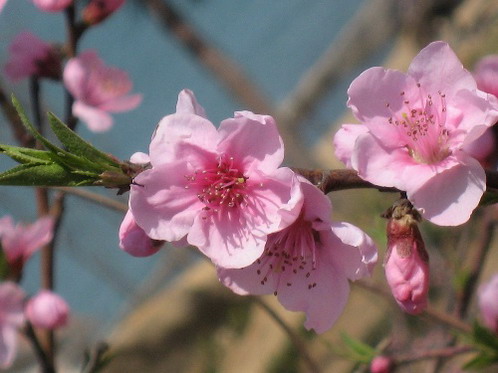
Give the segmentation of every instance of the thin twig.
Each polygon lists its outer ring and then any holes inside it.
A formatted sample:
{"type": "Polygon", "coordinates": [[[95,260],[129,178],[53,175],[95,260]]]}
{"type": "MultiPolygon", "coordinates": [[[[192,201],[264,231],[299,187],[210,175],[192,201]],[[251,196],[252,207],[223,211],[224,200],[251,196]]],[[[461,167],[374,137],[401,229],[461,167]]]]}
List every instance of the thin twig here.
{"type": "MultiPolygon", "coordinates": [[[[438,322],[465,333],[469,333],[472,329],[471,326],[462,321],[461,320],[450,315],[439,311],[435,309],[430,306],[428,306],[422,315],[427,317],[429,320],[438,322]]],[[[382,297],[392,301],[393,299],[392,295],[387,291],[380,287],[374,284],[359,280],[354,282],[352,286],[357,286],[367,290],[382,297]]]]}
{"type": "Polygon", "coordinates": [[[469,306],[485,262],[486,256],[489,251],[496,225],[497,225],[496,212],[494,208],[489,208],[485,210],[479,225],[479,231],[476,236],[480,242],[475,250],[469,250],[469,254],[471,257],[464,286],[457,294],[457,301],[456,312],[457,316],[463,319],[466,317],[469,306]]]}
{"type": "Polygon", "coordinates": [[[30,342],[34,350],[36,356],[40,364],[43,373],[56,373],[52,362],[45,352],[40,343],[31,324],[32,323],[27,322],[24,329],[24,333],[30,342]]]}
{"type": "Polygon", "coordinates": [[[314,361],[309,353],[302,340],[280,317],[268,304],[258,297],[252,297],[252,300],[269,314],[283,330],[289,337],[291,341],[303,359],[311,373],[319,373],[320,371],[319,367],[314,361]]]}
{"type": "Polygon", "coordinates": [[[421,360],[436,358],[448,358],[453,357],[457,355],[466,353],[474,351],[475,349],[473,346],[463,345],[461,346],[447,347],[443,348],[430,350],[426,351],[417,351],[407,354],[396,356],[391,356],[397,364],[403,364],[415,362],[421,360]]]}
{"type": "Polygon", "coordinates": [[[102,206],[121,212],[125,212],[128,210],[128,206],[126,204],[111,198],[103,196],[99,194],[91,192],[87,190],[79,188],[63,187],[53,187],[49,189],[58,190],[90,201],[100,206],[102,206]]]}
{"type": "Polygon", "coordinates": [[[105,342],[98,342],[94,348],[89,352],[89,357],[88,361],[84,367],[81,373],[93,373],[97,372],[101,364],[102,364],[103,356],[109,349],[109,345],[105,342]]]}

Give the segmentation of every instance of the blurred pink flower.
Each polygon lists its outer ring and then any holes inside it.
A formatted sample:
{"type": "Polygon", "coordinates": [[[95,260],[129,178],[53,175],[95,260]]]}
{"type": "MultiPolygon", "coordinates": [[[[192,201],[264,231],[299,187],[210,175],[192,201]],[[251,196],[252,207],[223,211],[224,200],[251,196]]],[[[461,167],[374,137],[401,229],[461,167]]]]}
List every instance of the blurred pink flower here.
{"type": "Polygon", "coordinates": [[[7,2],[7,0],[0,0],[0,12],[2,11],[7,2]]]}
{"type": "Polygon", "coordinates": [[[425,245],[417,225],[420,218],[417,212],[413,210],[412,205],[406,200],[400,200],[394,207],[392,214],[388,216],[389,220],[387,227],[387,249],[385,263],[385,275],[393,296],[400,307],[406,312],[412,314],[419,314],[426,308],[429,288],[429,258],[425,249],[425,245]]]}
{"type": "Polygon", "coordinates": [[[0,241],[8,263],[12,266],[22,266],[37,249],[51,241],[53,236],[53,219],[47,216],[39,219],[34,223],[29,225],[23,225],[19,223],[15,225],[9,215],[0,219],[0,241]]]}
{"type": "Polygon", "coordinates": [[[478,88],[483,91],[491,94],[498,97],[498,55],[490,55],[481,59],[476,65],[474,71],[474,77],[477,83],[478,88]]]}
{"type": "Polygon", "coordinates": [[[129,254],[136,257],[146,257],[155,254],[160,248],[160,244],[155,244],[154,240],[147,236],[143,229],[137,225],[130,210],[127,211],[119,230],[119,244],[120,248],[129,254]]]}
{"type": "Polygon", "coordinates": [[[55,12],[63,10],[71,4],[73,0],[33,0],[34,5],[38,7],[40,9],[47,12],[55,12]]]}
{"type": "Polygon", "coordinates": [[[348,105],[367,130],[354,129],[353,125],[344,124],[335,137],[336,156],[359,172],[360,177],[379,186],[394,187],[407,192],[408,198],[427,220],[439,225],[458,225],[466,222],[477,205],[485,189],[485,173],[480,163],[462,149],[479,137],[498,119],[498,100],[493,96],[478,90],[472,74],[465,70],[451,48],[445,42],[433,42],[422,50],[413,60],[407,74],[398,71],[376,67],[367,70],[354,80],[348,90],[349,98],[348,105]]]}
{"type": "Polygon", "coordinates": [[[25,321],[24,316],[24,301],[25,295],[23,291],[19,286],[12,282],[4,282],[0,284],[0,368],[5,369],[11,366],[15,357],[17,350],[17,329],[21,327],[25,321]]]}
{"type": "Polygon", "coordinates": [[[91,25],[97,24],[101,22],[120,8],[124,4],[125,0],[91,0],[82,11],[82,18],[85,23],[91,25]]]}
{"type": "Polygon", "coordinates": [[[481,315],[486,326],[493,331],[498,334],[498,274],[495,274],[488,282],[481,285],[478,290],[478,303],[481,315]]]}
{"type": "Polygon", "coordinates": [[[279,168],[284,156],[283,144],[273,119],[269,116],[257,115],[247,111],[235,113],[235,117],[222,121],[218,130],[204,116],[204,111],[196,101],[192,91],[184,90],[179,95],[176,113],[165,117],[160,121],[150,145],[150,155],[151,168],[140,173],[134,180],[130,195],[130,208],[137,223],[149,237],[157,240],[178,241],[186,239],[189,244],[196,246],[216,264],[226,267],[244,267],[251,264],[262,254],[268,235],[289,225],[297,217],[296,205],[300,203],[302,197],[295,174],[289,168],[279,168]]]}
{"type": "Polygon", "coordinates": [[[349,293],[348,279],[355,280],[370,275],[377,258],[377,250],[373,242],[366,234],[356,227],[347,223],[330,221],[331,207],[330,200],[318,189],[302,177],[299,177],[304,197],[304,203],[297,220],[285,229],[269,235],[264,252],[254,264],[242,269],[226,269],[218,266],[218,274],[221,282],[239,295],[256,294],[275,294],[284,307],[290,310],[305,312],[307,317],[305,327],[322,333],[329,329],[341,314],[346,304],[349,293]]]}
{"type": "Polygon", "coordinates": [[[18,34],[13,40],[9,47],[9,59],[5,66],[5,72],[11,81],[15,81],[32,76],[45,77],[53,79],[60,79],[61,75],[61,62],[59,54],[55,47],[39,38],[31,32],[25,31],[18,34]]]}
{"type": "Polygon", "coordinates": [[[117,68],[106,66],[93,49],[80,53],[78,57],[72,58],[67,62],[63,75],[65,86],[75,99],[72,110],[74,115],[84,121],[93,132],[101,132],[110,129],[113,123],[113,119],[109,113],[127,111],[136,108],[142,100],[142,94],[127,95],[132,88],[132,84],[126,72],[117,68]]]}
{"type": "Polygon", "coordinates": [[[67,323],[70,311],[69,307],[64,299],[52,291],[46,290],[40,290],[34,297],[30,298],[26,305],[25,312],[26,317],[36,328],[50,329],[54,329],[65,326],[67,323]]]}
{"type": "Polygon", "coordinates": [[[371,361],[370,368],[370,372],[373,373],[388,373],[392,371],[392,369],[393,363],[391,359],[385,356],[377,356],[371,361]]]}

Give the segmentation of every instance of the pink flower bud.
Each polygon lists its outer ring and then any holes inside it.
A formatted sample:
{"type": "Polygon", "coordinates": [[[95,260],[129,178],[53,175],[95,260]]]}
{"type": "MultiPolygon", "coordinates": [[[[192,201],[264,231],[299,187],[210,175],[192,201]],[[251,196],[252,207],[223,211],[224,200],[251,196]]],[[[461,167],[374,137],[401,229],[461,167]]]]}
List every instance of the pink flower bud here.
{"type": "Polygon", "coordinates": [[[412,314],[419,314],[426,308],[429,285],[429,274],[428,255],[417,224],[421,217],[408,200],[404,199],[396,202],[390,210],[385,214],[389,219],[387,227],[388,247],[384,266],[386,278],[395,299],[401,308],[406,312],[412,314]]]}
{"type": "Polygon", "coordinates": [[[70,312],[69,307],[63,298],[56,294],[48,290],[41,290],[40,292],[29,300],[26,306],[25,313],[29,321],[36,327],[47,329],[53,329],[64,326],[67,324],[69,313],[70,312]]]}
{"type": "Polygon", "coordinates": [[[123,5],[125,0],[91,0],[88,4],[84,9],[82,13],[82,17],[85,23],[90,25],[94,25],[100,23],[117,10],[123,5]]]}
{"type": "Polygon", "coordinates": [[[119,230],[119,247],[131,255],[137,257],[146,257],[154,254],[159,250],[160,246],[159,241],[155,241],[148,237],[142,228],[137,225],[133,216],[133,215],[129,209],[124,218],[119,230]]]}
{"type": "Polygon", "coordinates": [[[489,282],[483,284],[479,287],[478,294],[478,303],[481,314],[485,325],[496,333],[498,334],[498,274],[495,274],[489,282]]]}
{"type": "Polygon", "coordinates": [[[72,2],[74,0],[33,0],[34,5],[40,9],[40,10],[48,12],[57,12],[62,10],[69,6],[72,2]]]}
{"type": "Polygon", "coordinates": [[[370,368],[370,372],[373,373],[389,373],[391,370],[393,363],[391,359],[385,356],[377,356],[371,361],[370,368]]]}

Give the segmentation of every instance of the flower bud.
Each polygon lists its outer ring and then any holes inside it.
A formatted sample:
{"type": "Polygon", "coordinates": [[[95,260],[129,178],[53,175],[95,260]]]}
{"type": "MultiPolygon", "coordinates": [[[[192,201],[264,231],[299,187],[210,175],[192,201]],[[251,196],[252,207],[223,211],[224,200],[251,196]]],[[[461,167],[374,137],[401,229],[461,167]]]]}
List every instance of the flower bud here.
{"type": "Polygon", "coordinates": [[[495,274],[490,281],[480,286],[478,292],[478,303],[479,307],[484,323],[487,327],[493,331],[498,334],[498,274],[495,274]]]}
{"type": "Polygon", "coordinates": [[[371,361],[370,368],[370,372],[373,373],[387,373],[391,372],[391,371],[393,364],[392,360],[390,358],[381,355],[376,357],[371,361]]]}
{"type": "Polygon", "coordinates": [[[421,217],[408,200],[403,199],[396,202],[393,206],[384,216],[389,218],[387,229],[388,246],[384,265],[386,278],[395,299],[401,308],[406,312],[412,314],[419,314],[426,308],[429,285],[429,272],[428,255],[417,224],[421,217]]]}
{"type": "Polygon", "coordinates": [[[124,4],[124,0],[91,0],[88,4],[84,9],[82,15],[84,22],[89,25],[94,25],[100,23],[117,10],[124,4]]]}
{"type": "Polygon", "coordinates": [[[162,243],[162,242],[153,240],[147,236],[143,229],[139,227],[136,223],[132,213],[129,209],[124,218],[119,230],[119,244],[120,248],[129,254],[136,257],[146,257],[155,254],[159,249],[162,243]]]}
{"type": "Polygon", "coordinates": [[[63,298],[56,294],[48,290],[41,290],[40,292],[29,300],[26,306],[25,313],[29,321],[36,327],[46,329],[54,329],[66,325],[70,311],[69,307],[63,298]]]}

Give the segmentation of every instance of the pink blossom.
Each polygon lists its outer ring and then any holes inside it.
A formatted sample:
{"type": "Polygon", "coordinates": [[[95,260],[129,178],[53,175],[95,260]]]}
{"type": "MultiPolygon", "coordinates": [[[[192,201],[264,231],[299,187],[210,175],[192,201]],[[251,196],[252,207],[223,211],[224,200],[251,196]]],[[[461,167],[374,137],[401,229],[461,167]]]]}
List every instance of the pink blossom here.
{"type": "Polygon", "coordinates": [[[32,76],[45,77],[55,79],[59,79],[61,75],[61,63],[59,54],[55,47],[39,38],[35,35],[27,31],[18,34],[9,46],[10,57],[5,67],[5,71],[8,77],[13,81],[17,81],[24,78],[32,76]]]}
{"type": "Polygon", "coordinates": [[[23,225],[19,223],[15,225],[9,215],[0,219],[0,241],[7,260],[11,266],[22,266],[35,251],[52,240],[53,234],[53,219],[47,216],[39,219],[34,223],[29,225],[23,225]]]}
{"type": "Polygon", "coordinates": [[[394,70],[378,67],[370,68],[353,81],[348,91],[349,96],[348,105],[367,130],[352,129],[351,125],[344,125],[335,137],[336,154],[342,161],[358,171],[360,177],[376,185],[397,188],[406,192],[409,199],[425,218],[438,225],[458,225],[466,222],[477,205],[485,189],[485,173],[478,161],[464,151],[464,147],[482,135],[498,118],[498,99],[479,90],[471,73],[465,70],[451,48],[445,42],[434,42],[422,50],[412,61],[407,74],[394,70]]]}
{"type": "Polygon", "coordinates": [[[272,117],[244,111],[235,113],[235,117],[222,121],[218,130],[204,116],[204,111],[196,101],[192,91],[184,90],[179,95],[176,113],[165,117],[159,123],[149,149],[151,168],[140,173],[131,187],[130,208],[137,223],[151,239],[173,241],[185,240],[190,244],[196,246],[215,263],[227,267],[244,267],[253,263],[263,252],[268,234],[284,228],[294,220],[297,214],[294,210],[301,201],[302,197],[295,174],[288,168],[279,168],[284,156],[283,144],[272,117]]]}
{"type": "Polygon", "coordinates": [[[288,227],[269,236],[263,254],[254,264],[242,269],[226,269],[218,266],[218,274],[221,282],[239,295],[256,294],[275,294],[284,307],[290,310],[305,312],[307,317],[305,327],[322,333],[329,329],[340,315],[346,304],[349,293],[348,279],[355,280],[370,275],[377,258],[377,251],[373,242],[366,234],[356,227],[347,223],[330,221],[330,216],[332,207],[329,199],[318,189],[302,177],[299,177],[304,199],[304,203],[297,219],[288,227]]]}
{"type": "Polygon", "coordinates": [[[52,291],[46,290],[42,290],[28,301],[25,310],[26,318],[36,327],[46,329],[55,329],[66,325],[67,323],[70,312],[69,307],[64,299],[52,291]]]}
{"type": "Polygon", "coordinates": [[[495,274],[488,282],[481,285],[478,290],[478,303],[481,315],[486,326],[493,331],[498,334],[498,274],[495,274]]]}
{"type": "Polygon", "coordinates": [[[34,5],[38,7],[40,9],[47,12],[57,12],[63,10],[67,7],[72,4],[72,0],[33,0],[34,5]]]}
{"type": "Polygon", "coordinates": [[[474,77],[477,83],[478,88],[483,91],[491,94],[498,97],[498,55],[490,55],[481,59],[476,65],[474,71],[474,77]]]}
{"type": "Polygon", "coordinates": [[[387,373],[391,372],[393,363],[391,359],[385,356],[377,356],[371,361],[370,368],[370,372],[373,373],[387,373]]]}
{"type": "Polygon", "coordinates": [[[419,314],[427,307],[427,298],[429,287],[429,270],[428,255],[425,249],[425,245],[417,225],[420,217],[407,200],[400,200],[394,205],[393,209],[388,217],[390,217],[387,227],[387,231],[388,245],[384,267],[385,267],[385,275],[393,296],[400,307],[406,312],[412,314],[419,314]]]}
{"type": "Polygon", "coordinates": [[[0,368],[5,369],[9,367],[13,363],[17,350],[17,329],[23,325],[24,321],[24,301],[25,295],[22,289],[13,282],[4,282],[0,284],[0,368]]]}
{"type": "Polygon", "coordinates": [[[0,0],[0,12],[2,11],[7,2],[7,0],[0,0]]]}
{"type": "Polygon", "coordinates": [[[139,227],[136,223],[132,213],[128,211],[125,216],[119,230],[119,244],[120,248],[135,257],[146,257],[155,254],[160,248],[160,244],[156,244],[151,238],[147,236],[143,229],[139,227]]]}
{"type": "Polygon", "coordinates": [[[89,50],[81,53],[78,57],[72,58],[67,62],[63,75],[65,86],[75,99],[72,109],[74,115],[84,121],[93,132],[100,132],[108,130],[113,124],[113,119],[109,113],[132,110],[138,106],[142,98],[141,94],[126,95],[132,90],[132,84],[126,72],[117,68],[106,66],[94,50],[89,50]]]}
{"type": "Polygon", "coordinates": [[[83,21],[89,25],[93,25],[97,24],[101,22],[120,8],[124,4],[125,0],[91,0],[86,6],[83,10],[82,15],[83,21]]]}

